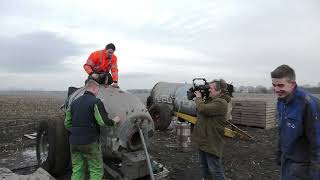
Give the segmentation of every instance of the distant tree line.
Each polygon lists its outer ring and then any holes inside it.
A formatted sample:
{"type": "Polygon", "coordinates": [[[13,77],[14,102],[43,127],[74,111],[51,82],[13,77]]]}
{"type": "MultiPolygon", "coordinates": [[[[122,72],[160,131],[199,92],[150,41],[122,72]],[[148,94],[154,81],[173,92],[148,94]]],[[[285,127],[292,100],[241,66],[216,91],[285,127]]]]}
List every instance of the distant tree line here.
{"type": "Polygon", "coordinates": [[[320,94],[320,82],[319,82],[317,87],[314,87],[308,84],[302,85],[302,88],[311,93],[316,94],[320,94]]]}
{"type": "MultiPolygon", "coordinates": [[[[269,88],[259,85],[255,87],[253,86],[243,86],[235,87],[235,91],[237,92],[244,93],[261,93],[265,94],[269,93],[273,93],[273,91],[272,87],[269,87],[269,88]]],[[[302,88],[311,93],[316,94],[320,94],[320,82],[316,85],[318,86],[312,86],[308,84],[305,84],[301,86],[302,88]]]]}
{"type": "Polygon", "coordinates": [[[263,86],[260,85],[255,87],[253,86],[240,86],[235,88],[236,93],[237,92],[244,93],[261,93],[265,94],[268,93],[272,93],[272,88],[270,87],[271,88],[267,88],[263,86]]]}

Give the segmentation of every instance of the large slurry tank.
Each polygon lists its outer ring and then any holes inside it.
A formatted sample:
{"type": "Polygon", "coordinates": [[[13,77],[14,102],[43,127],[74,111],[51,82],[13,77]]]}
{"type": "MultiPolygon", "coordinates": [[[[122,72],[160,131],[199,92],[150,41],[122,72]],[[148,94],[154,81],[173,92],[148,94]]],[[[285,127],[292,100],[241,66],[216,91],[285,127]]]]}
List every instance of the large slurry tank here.
{"type": "MultiPolygon", "coordinates": [[[[160,82],[153,87],[149,97],[147,99],[147,106],[149,110],[151,116],[154,122],[155,129],[160,130],[165,130],[170,125],[173,113],[181,120],[183,121],[185,120],[194,124],[196,120],[197,111],[195,102],[192,100],[188,100],[193,97],[188,97],[188,92],[192,87],[192,91],[189,92],[189,95],[193,93],[195,88],[206,87],[203,85],[208,85],[206,80],[203,78],[193,78],[193,84],[182,83],[160,82]],[[194,80],[200,80],[204,82],[204,84],[196,84],[194,80]]],[[[226,83],[226,87],[228,92],[231,97],[234,90],[232,84],[226,83]]],[[[232,105],[233,104],[229,103],[229,110],[227,115],[231,120],[231,113],[232,105]]]]}
{"type": "Polygon", "coordinates": [[[159,82],[153,87],[149,97],[148,96],[147,104],[149,108],[150,115],[151,115],[155,125],[155,129],[160,130],[165,130],[170,125],[172,117],[173,112],[181,112],[186,114],[196,116],[196,109],[195,102],[191,100],[188,100],[187,96],[187,92],[192,86],[191,84],[181,83],[159,82]]]}
{"type": "Polygon", "coordinates": [[[168,104],[171,109],[173,108],[173,103],[176,91],[178,88],[184,85],[183,83],[177,83],[163,82],[159,82],[155,84],[151,91],[151,95],[148,98],[147,106],[157,103],[163,103],[168,104]]]}

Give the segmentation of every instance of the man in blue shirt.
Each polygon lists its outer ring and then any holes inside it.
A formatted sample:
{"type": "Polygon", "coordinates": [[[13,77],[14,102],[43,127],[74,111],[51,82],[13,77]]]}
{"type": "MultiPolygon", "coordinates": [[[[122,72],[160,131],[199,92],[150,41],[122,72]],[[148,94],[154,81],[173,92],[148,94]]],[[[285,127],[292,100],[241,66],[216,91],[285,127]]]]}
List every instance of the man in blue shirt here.
{"type": "Polygon", "coordinates": [[[302,180],[306,179],[311,180],[320,180],[320,103],[319,99],[297,86],[295,79],[295,73],[293,69],[287,65],[281,65],[271,72],[272,83],[274,91],[278,97],[277,108],[277,115],[279,123],[279,162],[281,165],[281,180],[302,180]]]}

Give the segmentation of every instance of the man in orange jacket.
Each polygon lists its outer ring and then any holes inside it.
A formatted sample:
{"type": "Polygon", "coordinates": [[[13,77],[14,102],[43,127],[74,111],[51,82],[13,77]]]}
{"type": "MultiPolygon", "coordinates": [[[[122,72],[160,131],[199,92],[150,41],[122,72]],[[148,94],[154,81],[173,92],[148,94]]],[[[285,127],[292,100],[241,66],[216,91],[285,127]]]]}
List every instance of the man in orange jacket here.
{"type": "Polygon", "coordinates": [[[92,79],[96,81],[101,84],[112,84],[113,87],[118,87],[118,77],[117,58],[115,54],[114,56],[114,52],[116,49],[115,45],[111,43],[109,43],[105,48],[104,50],[99,50],[94,52],[88,57],[87,61],[84,65],[84,67],[85,71],[89,74],[88,79],[92,79]],[[111,70],[111,75],[110,73],[111,70]]]}

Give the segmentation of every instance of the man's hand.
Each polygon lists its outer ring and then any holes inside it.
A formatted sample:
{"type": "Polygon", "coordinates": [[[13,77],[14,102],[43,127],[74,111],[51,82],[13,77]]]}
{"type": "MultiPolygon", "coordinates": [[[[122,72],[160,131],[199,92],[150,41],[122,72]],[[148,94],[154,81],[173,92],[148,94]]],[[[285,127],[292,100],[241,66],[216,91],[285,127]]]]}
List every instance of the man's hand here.
{"type": "Polygon", "coordinates": [[[112,119],[114,122],[114,123],[118,123],[122,121],[121,120],[120,117],[117,116],[112,119]]]}
{"type": "Polygon", "coordinates": [[[194,93],[197,98],[202,98],[202,95],[200,91],[195,91],[194,93]]]}
{"type": "Polygon", "coordinates": [[[110,85],[115,88],[119,88],[118,83],[115,82],[110,85]]]}
{"type": "Polygon", "coordinates": [[[95,80],[97,80],[99,78],[99,74],[95,73],[94,73],[90,76],[95,80]]]}

